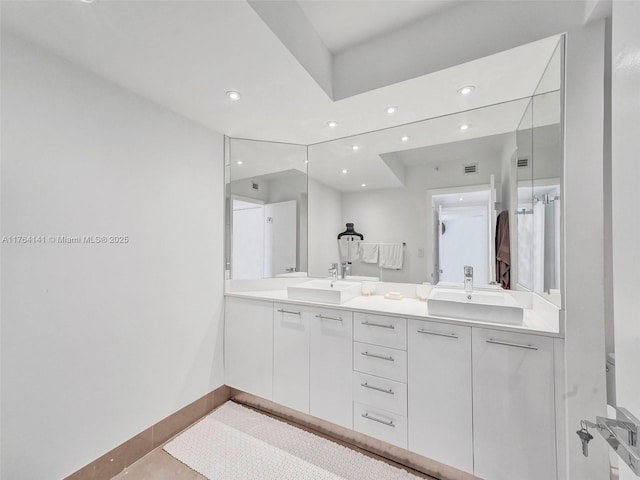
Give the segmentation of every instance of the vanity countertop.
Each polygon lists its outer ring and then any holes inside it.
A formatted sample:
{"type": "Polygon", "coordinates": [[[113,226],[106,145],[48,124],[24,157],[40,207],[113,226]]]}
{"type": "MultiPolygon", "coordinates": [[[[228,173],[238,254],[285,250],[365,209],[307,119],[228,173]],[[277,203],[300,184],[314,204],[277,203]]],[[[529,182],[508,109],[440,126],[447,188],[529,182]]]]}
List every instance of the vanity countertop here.
{"type": "Polygon", "coordinates": [[[339,305],[288,299],[286,288],[276,290],[260,290],[228,292],[224,295],[228,296],[276,301],[283,303],[320,306],[326,308],[349,310],[358,312],[380,314],[423,320],[432,320],[444,323],[449,323],[488,328],[556,337],[562,337],[559,328],[558,311],[553,308],[525,308],[523,325],[510,325],[495,323],[433,316],[429,315],[427,303],[414,298],[406,297],[399,300],[387,299],[382,295],[360,296],[339,305]]]}

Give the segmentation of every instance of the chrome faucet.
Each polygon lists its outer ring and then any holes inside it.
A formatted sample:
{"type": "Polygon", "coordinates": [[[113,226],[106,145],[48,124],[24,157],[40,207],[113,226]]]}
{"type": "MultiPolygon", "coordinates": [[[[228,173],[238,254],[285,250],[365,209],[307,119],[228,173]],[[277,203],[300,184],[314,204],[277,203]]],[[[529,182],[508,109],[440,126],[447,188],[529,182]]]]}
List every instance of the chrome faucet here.
{"type": "Polygon", "coordinates": [[[473,267],[471,266],[464,266],[464,288],[465,292],[472,292],[473,288],[473,267]]]}
{"type": "Polygon", "coordinates": [[[341,263],[341,279],[346,279],[346,277],[349,273],[349,262],[346,261],[341,263]]]}
{"type": "Polygon", "coordinates": [[[338,263],[332,263],[332,265],[329,270],[330,274],[331,272],[332,280],[337,281],[338,277],[338,263]]]}

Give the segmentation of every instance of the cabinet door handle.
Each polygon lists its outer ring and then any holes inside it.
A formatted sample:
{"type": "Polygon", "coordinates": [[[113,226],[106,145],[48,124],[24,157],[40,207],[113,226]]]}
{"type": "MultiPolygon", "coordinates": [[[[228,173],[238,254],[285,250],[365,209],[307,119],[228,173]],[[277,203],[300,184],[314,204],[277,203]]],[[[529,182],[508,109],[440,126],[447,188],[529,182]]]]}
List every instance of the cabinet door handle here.
{"type": "Polygon", "coordinates": [[[385,389],[378,387],[370,385],[366,382],[365,383],[361,383],[361,386],[367,388],[381,392],[389,394],[394,395],[394,391],[391,389],[385,389]]]}
{"type": "Polygon", "coordinates": [[[367,351],[363,352],[362,351],[361,355],[371,357],[388,361],[394,362],[396,360],[391,356],[384,356],[370,353],[367,351]]]}
{"type": "Polygon", "coordinates": [[[501,341],[490,338],[490,339],[486,340],[486,343],[509,346],[527,349],[534,350],[538,350],[538,347],[528,344],[521,344],[501,341]]]}
{"type": "Polygon", "coordinates": [[[374,323],[366,321],[360,323],[363,325],[376,327],[390,329],[395,329],[395,327],[394,325],[390,325],[374,323]]]}
{"type": "Polygon", "coordinates": [[[458,335],[451,333],[445,333],[432,331],[428,331],[423,329],[416,331],[419,333],[427,334],[430,335],[439,336],[457,339],[459,338],[458,335]]]}
{"type": "Polygon", "coordinates": [[[371,416],[366,412],[361,415],[361,416],[366,419],[380,423],[391,427],[395,427],[395,424],[391,421],[387,421],[371,416]]]}
{"type": "Polygon", "coordinates": [[[277,311],[282,313],[289,314],[297,315],[301,315],[301,312],[290,311],[282,309],[278,309],[277,311]]]}
{"type": "Polygon", "coordinates": [[[329,320],[333,320],[342,322],[343,321],[342,317],[335,317],[325,316],[317,313],[316,318],[329,320]]]}

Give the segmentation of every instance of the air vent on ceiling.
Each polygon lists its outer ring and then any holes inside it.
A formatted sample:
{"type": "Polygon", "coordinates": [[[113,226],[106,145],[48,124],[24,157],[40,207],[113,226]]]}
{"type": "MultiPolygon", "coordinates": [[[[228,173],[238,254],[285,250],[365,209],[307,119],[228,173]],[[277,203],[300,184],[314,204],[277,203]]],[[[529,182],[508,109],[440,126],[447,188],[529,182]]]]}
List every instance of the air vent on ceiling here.
{"type": "Polygon", "coordinates": [[[523,167],[528,167],[529,163],[529,158],[527,157],[522,157],[517,159],[517,166],[518,168],[523,167]]]}
{"type": "Polygon", "coordinates": [[[253,180],[251,184],[253,190],[259,190],[259,184],[257,182],[253,182],[253,180]]]}
{"type": "Polygon", "coordinates": [[[473,164],[463,165],[463,174],[467,175],[468,174],[473,174],[478,173],[478,165],[479,164],[475,163],[473,164]]]}

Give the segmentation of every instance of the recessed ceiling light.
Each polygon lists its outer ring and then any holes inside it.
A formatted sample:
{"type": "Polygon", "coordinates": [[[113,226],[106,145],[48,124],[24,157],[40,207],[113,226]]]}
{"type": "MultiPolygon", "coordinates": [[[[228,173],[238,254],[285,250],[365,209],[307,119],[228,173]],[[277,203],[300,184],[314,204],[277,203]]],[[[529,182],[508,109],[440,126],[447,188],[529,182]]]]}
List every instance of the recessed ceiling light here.
{"type": "Polygon", "coordinates": [[[352,146],[352,148],[355,152],[356,151],[360,149],[360,146],[356,144],[352,146]]]}
{"type": "Polygon", "coordinates": [[[342,172],[344,174],[348,173],[348,170],[347,169],[343,169],[342,172]]]}
{"type": "Polygon", "coordinates": [[[235,101],[239,100],[241,96],[239,92],[235,91],[227,91],[226,94],[228,98],[234,101],[235,101]]]}
{"type": "Polygon", "coordinates": [[[401,141],[405,142],[409,140],[410,137],[405,135],[406,136],[402,136],[401,138],[401,141]]]}
{"type": "Polygon", "coordinates": [[[88,3],[86,4],[94,3],[95,0],[81,0],[82,3],[88,3]]]}
{"type": "Polygon", "coordinates": [[[462,131],[464,131],[470,128],[470,124],[463,124],[459,126],[459,129],[462,131]]]}
{"type": "Polygon", "coordinates": [[[388,106],[390,107],[386,107],[385,110],[387,114],[393,114],[397,112],[398,108],[397,106],[388,106]]]}
{"type": "Polygon", "coordinates": [[[463,197],[461,197],[460,196],[459,201],[463,201],[463,197]]]}
{"type": "Polygon", "coordinates": [[[310,162],[308,160],[304,160],[304,163],[307,164],[310,162]]]}
{"type": "Polygon", "coordinates": [[[339,124],[335,121],[328,121],[327,124],[328,127],[331,128],[336,128],[338,125],[339,124]]]}
{"type": "Polygon", "coordinates": [[[242,160],[238,160],[236,163],[238,164],[236,165],[242,165],[243,163],[243,161],[242,160]]]}
{"type": "Polygon", "coordinates": [[[467,95],[471,93],[475,88],[475,86],[471,85],[461,87],[458,91],[458,93],[462,95],[467,95]]]}
{"type": "Polygon", "coordinates": [[[366,187],[366,185],[367,184],[363,183],[362,182],[361,187],[366,187]]]}

